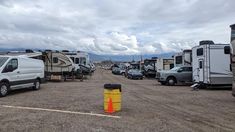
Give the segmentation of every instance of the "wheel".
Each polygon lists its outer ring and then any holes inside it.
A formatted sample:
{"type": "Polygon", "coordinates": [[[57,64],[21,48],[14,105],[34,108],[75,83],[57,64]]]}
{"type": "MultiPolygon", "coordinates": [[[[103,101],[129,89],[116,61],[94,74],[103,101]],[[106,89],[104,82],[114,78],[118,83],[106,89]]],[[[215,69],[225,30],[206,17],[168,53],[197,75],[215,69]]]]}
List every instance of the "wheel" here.
{"type": "Polygon", "coordinates": [[[39,90],[40,88],[40,82],[37,78],[34,83],[33,89],[35,90],[39,90]]]}
{"type": "Polygon", "coordinates": [[[9,91],[9,84],[4,82],[0,83],[0,97],[3,97],[7,95],[9,91]]]}
{"type": "Polygon", "coordinates": [[[174,86],[176,82],[175,78],[171,77],[170,76],[167,80],[167,85],[172,86],[174,86]]]}

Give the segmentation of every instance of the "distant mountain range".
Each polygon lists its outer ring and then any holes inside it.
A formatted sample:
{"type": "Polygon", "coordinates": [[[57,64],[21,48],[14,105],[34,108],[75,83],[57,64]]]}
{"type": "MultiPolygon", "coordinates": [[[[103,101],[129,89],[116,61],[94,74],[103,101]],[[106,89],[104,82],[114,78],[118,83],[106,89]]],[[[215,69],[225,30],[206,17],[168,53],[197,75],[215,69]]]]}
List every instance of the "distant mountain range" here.
{"type": "MultiPolygon", "coordinates": [[[[107,60],[116,61],[137,61],[141,60],[141,55],[98,55],[93,53],[89,53],[90,59],[93,61],[103,61],[107,60]]],[[[170,58],[176,53],[172,52],[169,52],[171,53],[155,54],[146,54],[142,55],[142,59],[151,59],[152,57],[165,58],[170,58]]],[[[25,49],[21,48],[8,49],[6,48],[0,48],[0,51],[4,52],[9,51],[25,51],[25,49]]],[[[32,49],[35,51],[42,50],[40,49],[32,49]]]]}

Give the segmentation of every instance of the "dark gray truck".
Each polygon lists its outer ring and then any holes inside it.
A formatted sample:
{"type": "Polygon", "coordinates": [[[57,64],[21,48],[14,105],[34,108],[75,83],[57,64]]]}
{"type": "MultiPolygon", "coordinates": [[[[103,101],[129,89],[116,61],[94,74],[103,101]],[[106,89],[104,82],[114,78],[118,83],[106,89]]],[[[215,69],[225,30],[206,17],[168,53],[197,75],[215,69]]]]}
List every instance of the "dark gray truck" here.
{"type": "Polygon", "coordinates": [[[192,83],[192,67],[190,66],[183,66],[179,67],[175,67],[170,70],[164,71],[160,71],[157,76],[156,78],[157,78],[159,82],[163,85],[172,85],[170,86],[180,83],[192,83]]]}

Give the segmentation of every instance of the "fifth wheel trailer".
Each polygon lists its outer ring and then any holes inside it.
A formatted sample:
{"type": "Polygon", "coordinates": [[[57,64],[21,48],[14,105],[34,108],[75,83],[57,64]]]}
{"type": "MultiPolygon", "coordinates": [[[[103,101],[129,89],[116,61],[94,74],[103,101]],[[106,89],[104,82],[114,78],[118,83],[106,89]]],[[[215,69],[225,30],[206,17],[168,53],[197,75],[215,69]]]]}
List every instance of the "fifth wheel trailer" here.
{"type": "Polygon", "coordinates": [[[174,66],[174,59],[168,58],[158,58],[156,64],[157,72],[164,70],[169,70],[173,68],[174,66]]]}
{"type": "Polygon", "coordinates": [[[192,62],[192,50],[190,49],[186,49],[188,50],[183,50],[183,52],[178,53],[174,55],[174,65],[175,67],[186,66],[191,66],[192,62]]]}
{"type": "MultiPolygon", "coordinates": [[[[232,60],[232,66],[233,76],[235,77],[235,53],[234,55],[235,51],[235,24],[234,24],[230,26],[231,28],[231,42],[233,51],[232,60]]],[[[235,98],[235,79],[234,77],[233,80],[233,88],[232,93],[235,98]]]]}
{"type": "Polygon", "coordinates": [[[192,54],[193,62],[192,60],[193,72],[193,80],[195,84],[195,85],[192,86],[203,87],[209,87],[218,86],[222,87],[227,86],[231,87],[232,85],[232,79],[233,77],[231,68],[230,51],[230,45],[228,44],[216,44],[215,45],[213,41],[201,41],[199,46],[196,46],[192,48],[192,54]]]}

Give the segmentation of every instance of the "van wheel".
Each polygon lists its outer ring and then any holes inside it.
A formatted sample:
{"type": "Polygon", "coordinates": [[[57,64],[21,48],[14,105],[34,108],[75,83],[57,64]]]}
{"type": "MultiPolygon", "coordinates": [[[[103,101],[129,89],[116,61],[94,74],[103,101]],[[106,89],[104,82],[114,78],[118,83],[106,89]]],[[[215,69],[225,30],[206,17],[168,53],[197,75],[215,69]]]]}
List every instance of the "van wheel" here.
{"type": "Polygon", "coordinates": [[[175,78],[173,77],[169,77],[167,80],[167,85],[172,86],[174,86],[176,82],[175,78]]]}
{"type": "Polygon", "coordinates": [[[0,97],[3,97],[7,95],[9,91],[9,84],[4,82],[0,83],[0,97]]]}
{"type": "Polygon", "coordinates": [[[40,82],[37,78],[34,83],[33,89],[35,90],[39,90],[40,88],[40,82]]]}

